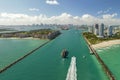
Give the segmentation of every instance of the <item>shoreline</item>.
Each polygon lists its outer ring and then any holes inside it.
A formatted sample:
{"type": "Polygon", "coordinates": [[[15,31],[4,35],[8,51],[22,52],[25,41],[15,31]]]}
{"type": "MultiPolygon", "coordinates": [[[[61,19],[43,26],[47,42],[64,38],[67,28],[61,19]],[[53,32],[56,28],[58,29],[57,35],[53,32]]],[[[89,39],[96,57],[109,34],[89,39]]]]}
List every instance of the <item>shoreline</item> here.
{"type": "Polygon", "coordinates": [[[114,45],[120,44],[120,39],[115,40],[106,41],[96,44],[92,45],[93,48],[96,49],[107,47],[114,45]]]}
{"type": "Polygon", "coordinates": [[[86,38],[86,37],[83,36],[88,45],[88,46],[93,53],[93,56],[94,54],[96,58],[101,65],[107,76],[108,76],[109,80],[115,80],[115,78],[111,71],[110,70],[101,58],[96,51],[96,50],[86,38]]]}
{"type": "Polygon", "coordinates": [[[50,40],[48,39],[43,39],[30,37],[22,38],[14,37],[10,37],[12,38],[0,38],[0,40],[3,39],[21,39],[25,40],[29,39],[33,40],[31,39],[36,40],[50,40]]]}

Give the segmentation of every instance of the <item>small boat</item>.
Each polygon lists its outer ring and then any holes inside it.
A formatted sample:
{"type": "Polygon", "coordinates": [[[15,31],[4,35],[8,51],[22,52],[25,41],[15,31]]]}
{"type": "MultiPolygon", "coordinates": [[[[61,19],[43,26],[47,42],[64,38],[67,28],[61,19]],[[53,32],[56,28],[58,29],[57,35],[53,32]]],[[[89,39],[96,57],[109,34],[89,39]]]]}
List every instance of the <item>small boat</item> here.
{"type": "Polygon", "coordinates": [[[64,49],[61,54],[62,58],[67,58],[68,55],[68,51],[65,49],[64,49]]]}
{"type": "Polygon", "coordinates": [[[86,58],[86,56],[83,56],[83,58],[86,58]]]}

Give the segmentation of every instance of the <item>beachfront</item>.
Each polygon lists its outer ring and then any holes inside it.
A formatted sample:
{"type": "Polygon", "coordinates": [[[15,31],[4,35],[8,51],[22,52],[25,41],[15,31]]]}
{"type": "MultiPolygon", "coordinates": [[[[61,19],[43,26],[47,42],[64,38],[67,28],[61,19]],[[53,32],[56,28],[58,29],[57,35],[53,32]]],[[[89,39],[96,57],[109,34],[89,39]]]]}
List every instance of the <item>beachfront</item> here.
{"type": "Polygon", "coordinates": [[[95,44],[91,46],[95,49],[102,48],[114,45],[119,44],[120,44],[120,39],[116,40],[105,41],[97,44],[95,44]]]}

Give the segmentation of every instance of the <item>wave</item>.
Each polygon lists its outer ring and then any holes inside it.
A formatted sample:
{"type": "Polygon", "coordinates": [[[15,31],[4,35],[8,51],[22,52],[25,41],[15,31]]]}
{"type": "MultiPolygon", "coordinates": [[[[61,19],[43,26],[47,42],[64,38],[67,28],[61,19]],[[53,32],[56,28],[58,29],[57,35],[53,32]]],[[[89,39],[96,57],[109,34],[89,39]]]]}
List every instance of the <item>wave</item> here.
{"type": "Polygon", "coordinates": [[[76,57],[73,56],[71,59],[70,67],[69,67],[67,75],[66,80],[77,80],[77,74],[76,61],[76,57]]]}
{"type": "Polygon", "coordinates": [[[105,50],[102,49],[98,49],[97,52],[101,52],[105,50]]]}

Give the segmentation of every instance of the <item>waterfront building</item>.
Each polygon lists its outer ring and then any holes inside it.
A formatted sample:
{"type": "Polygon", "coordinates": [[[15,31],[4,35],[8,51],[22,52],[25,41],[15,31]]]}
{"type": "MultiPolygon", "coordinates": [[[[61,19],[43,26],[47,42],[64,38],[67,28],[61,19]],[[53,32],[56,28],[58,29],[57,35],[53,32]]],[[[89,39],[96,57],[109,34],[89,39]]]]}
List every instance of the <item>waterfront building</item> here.
{"type": "Polygon", "coordinates": [[[88,32],[93,33],[94,33],[94,27],[92,26],[88,26],[88,32]]]}
{"type": "Polygon", "coordinates": [[[92,26],[92,33],[94,33],[94,26],[92,26]]]}
{"type": "Polygon", "coordinates": [[[92,30],[90,25],[89,27],[88,25],[88,32],[93,32],[90,30],[92,30]]]}
{"type": "Polygon", "coordinates": [[[96,24],[94,26],[94,33],[95,35],[99,35],[99,26],[100,25],[96,24]]]}
{"type": "Polygon", "coordinates": [[[99,36],[97,37],[104,37],[104,24],[102,23],[99,27],[99,36]]]}
{"type": "Polygon", "coordinates": [[[113,34],[113,26],[109,26],[108,29],[108,36],[112,36],[113,34]]]}
{"type": "Polygon", "coordinates": [[[92,27],[88,26],[88,32],[91,32],[91,28],[92,27]]]}

